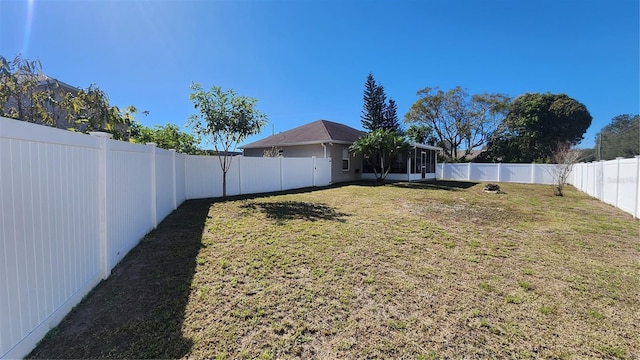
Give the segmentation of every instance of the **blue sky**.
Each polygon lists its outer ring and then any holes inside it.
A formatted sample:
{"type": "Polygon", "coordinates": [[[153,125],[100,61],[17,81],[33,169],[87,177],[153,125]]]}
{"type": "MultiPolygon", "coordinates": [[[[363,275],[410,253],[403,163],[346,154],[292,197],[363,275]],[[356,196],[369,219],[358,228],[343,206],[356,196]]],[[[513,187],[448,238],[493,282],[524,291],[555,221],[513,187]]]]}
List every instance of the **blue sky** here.
{"type": "Polygon", "coordinates": [[[41,60],[44,73],[81,88],[94,83],[107,92],[113,105],[134,105],[140,110],[150,110],[149,116],[138,115],[138,120],[146,125],[173,123],[182,127],[194,110],[189,98],[189,85],[195,81],[207,88],[214,84],[259,99],[258,107],[269,116],[269,126],[251,141],[321,118],[360,128],[363,86],[369,71],[384,86],[387,96],[396,100],[401,119],[416,99],[416,91],[425,87],[439,87],[445,91],[459,85],[473,93],[498,92],[514,97],[527,92],[564,93],[585,104],[594,118],[581,147],[593,147],[595,134],[617,114],[640,113],[639,72],[639,2],[635,0],[595,0],[377,1],[360,0],[150,1],[39,1],[0,0],[0,55],[11,58],[20,52],[25,58],[41,60]]]}

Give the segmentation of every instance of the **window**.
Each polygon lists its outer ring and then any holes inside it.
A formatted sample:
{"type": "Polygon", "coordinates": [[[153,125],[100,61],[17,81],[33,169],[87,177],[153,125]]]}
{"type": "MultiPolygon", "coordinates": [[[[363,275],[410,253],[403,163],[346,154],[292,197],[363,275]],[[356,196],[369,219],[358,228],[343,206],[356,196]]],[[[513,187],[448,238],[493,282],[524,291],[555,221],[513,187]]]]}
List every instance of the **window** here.
{"type": "Polygon", "coordinates": [[[284,150],[282,149],[278,149],[278,156],[280,157],[284,157],[284,150]]]}
{"type": "Polygon", "coordinates": [[[350,159],[348,147],[344,147],[343,149],[342,156],[342,170],[345,171],[349,171],[350,169],[350,159]]]}

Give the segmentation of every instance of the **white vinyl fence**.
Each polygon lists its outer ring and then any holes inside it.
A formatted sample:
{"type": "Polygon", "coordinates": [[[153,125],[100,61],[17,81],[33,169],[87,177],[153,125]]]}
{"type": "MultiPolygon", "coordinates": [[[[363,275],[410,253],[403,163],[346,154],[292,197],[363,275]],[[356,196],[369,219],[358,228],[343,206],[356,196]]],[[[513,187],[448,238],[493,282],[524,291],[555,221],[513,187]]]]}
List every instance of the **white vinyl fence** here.
{"type": "Polygon", "coordinates": [[[588,163],[582,163],[574,165],[572,175],[569,180],[571,184],[580,190],[602,201],[619,208],[632,215],[636,218],[640,218],[640,155],[633,158],[620,158],[613,160],[588,163]]]}
{"type": "MultiPolygon", "coordinates": [[[[221,172],[217,157],[184,155],[147,145],[134,144],[85,135],[4,118],[0,118],[0,358],[20,358],[27,355],[44,335],[52,328],[98,283],[109,276],[112,269],[144,236],[186,199],[214,197],[222,195],[221,172]]],[[[312,186],[324,186],[330,184],[330,159],[249,158],[235,157],[227,179],[228,195],[247,194],[312,186]]]]}
{"type": "MultiPolygon", "coordinates": [[[[640,156],[627,159],[619,158],[615,160],[575,164],[568,179],[568,183],[585,193],[623,210],[636,218],[640,218],[640,156]]],[[[461,164],[437,164],[437,180],[477,181],[482,182],[510,182],[536,184],[555,184],[555,164],[538,164],[465,163],[461,164]]]]}
{"type": "Polygon", "coordinates": [[[446,163],[441,163],[436,168],[436,178],[440,180],[474,181],[487,182],[507,182],[537,184],[553,184],[556,165],[550,164],[513,164],[491,163],[462,163],[458,164],[446,163]]]}

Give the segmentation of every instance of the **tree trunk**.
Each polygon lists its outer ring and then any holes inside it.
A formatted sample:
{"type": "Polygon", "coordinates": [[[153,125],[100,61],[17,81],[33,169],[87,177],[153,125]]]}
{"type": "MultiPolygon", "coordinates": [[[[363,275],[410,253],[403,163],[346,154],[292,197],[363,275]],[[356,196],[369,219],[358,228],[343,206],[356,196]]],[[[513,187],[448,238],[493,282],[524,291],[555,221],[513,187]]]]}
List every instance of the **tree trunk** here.
{"type": "Polygon", "coordinates": [[[563,191],[562,193],[563,187],[562,185],[556,185],[555,191],[555,195],[558,196],[563,196],[563,191]]]}
{"type": "Polygon", "coordinates": [[[223,180],[222,184],[223,188],[223,198],[226,198],[226,188],[227,172],[225,171],[223,171],[223,180]]]}

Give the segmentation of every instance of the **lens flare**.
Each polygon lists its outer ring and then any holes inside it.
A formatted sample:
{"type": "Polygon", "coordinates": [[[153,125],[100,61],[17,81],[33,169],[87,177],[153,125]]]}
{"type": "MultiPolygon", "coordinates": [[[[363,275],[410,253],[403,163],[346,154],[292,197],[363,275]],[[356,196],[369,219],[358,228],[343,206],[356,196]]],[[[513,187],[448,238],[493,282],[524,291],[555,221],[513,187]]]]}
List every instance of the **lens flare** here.
{"type": "Polygon", "coordinates": [[[35,0],[27,0],[27,12],[25,26],[23,41],[22,52],[23,56],[27,56],[27,53],[29,45],[31,35],[33,15],[34,4],[35,0]]]}

